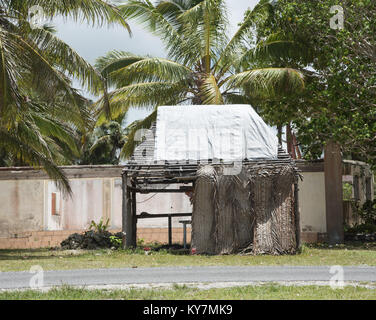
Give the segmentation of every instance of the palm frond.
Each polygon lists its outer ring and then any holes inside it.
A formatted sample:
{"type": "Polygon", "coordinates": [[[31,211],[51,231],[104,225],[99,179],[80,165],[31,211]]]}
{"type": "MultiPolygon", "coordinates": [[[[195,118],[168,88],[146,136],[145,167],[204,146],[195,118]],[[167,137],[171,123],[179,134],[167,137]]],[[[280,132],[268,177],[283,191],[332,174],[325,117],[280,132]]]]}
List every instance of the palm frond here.
{"type": "Polygon", "coordinates": [[[110,135],[107,135],[100,137],[97,139],[96,140],[89,150],[90,153],[93,153],[100,147],[107,144],[107,145],[110,144],[111,140],[111,136],[110,135]]]}
{"type": "Polygon", "coordinates": [[[184,36],[184,46],[177,48],[170,52],[171,55],[186,65],[194,63],[201,59],[204,64],[204,68],[207,74],[210,72],[212,60],[225,45],[227,40],[226,30],[228,26],[228,21],[225,3],[223,0],[203,0],[190,8],[176,18],[181,24],[181,32],[184,36]]]}
{"type": "Polygon", "coordinates": [[[215,71],[225,74],[234,62],[234,58],[236,58],[243,49],[249,47],[249,42],[252,40],[250,35],[254,27],[256,22],[269,17],[273,8],[269,0],[261,0],[255,7],[252,11],[249,11],[247,15],[237,31],[224,48],[220,53],[220,57],[217,62],[215,66],[215,71]]]}
{"type": "Polygon", "coordinates": [[[193,71],[186,67],[176,62],[167,59],[159,58],[146,58],[130,64],[118,70],[111,73],[108,77],[110,83],[118,86],[126,86],[135,83],[163,81],[187,81],[193,73],[193,71]]]}
{"type": "Polygon", "coordinates": [[[34,113],[32,116],[35,123],[38,128],[40,133],[44,136],[48,137],[55,138],[65,143],[70,149],[74,155],[79,156],[79,152],[77,147],[76,142],[73,137],[73,133],[66,127],[61,123],[48,117],[44,117],[39,114],[34,113]]]}
{"type": "Polygon", "coordinates": [[[53,179],[58,186],[67,193],[71,194],[72,191],[69,182],[67,178],[61,169],[56,166],[53,159],[44,152],[40,150],[33,148],[28,142],[28,138],[25,143],[25,137],[21,136],[17,133],[11,133],[0,126],[0,137],[1,145],[7,150],[17,155],[22,158],[22,161],[36,168],[40,168],[44,169],[51,179],[53,179]]]}
{"type": "Polygon", "coordinates": [[[157,9],[157,7],[152,4],[151,1],[145,0],[129,0],[124,4],[119,6],[119,9],[125,19],[134,19],[143,25],[147,27],[149,31],[158,36],[161,37],[162,41],[169,47],[180,44],[181,43],[181,39],[180,35],[172,24],[164,16],[162,12],[157,9]]]}
{"type": "Polygon", "coordinates": [[[105,24],[111,24],[116,23],[127,29],[130,34],[131,32],[130,27],[122,15],[117,6],[109,3],[109,1],[101,0],[63,0],[65,1],[57,0],[30,0],[26,1],[11,1],[10,5],[13,10],[17,10],[17,12],[23,12],[26,17],[27,15],[28,9],[34,6],[39,6],[43,8],[44,13],[47,18],[51,19],[59,15],[66,18],[72,19],[75,21],[86,22],[94,26],[102,26],[105,24]]]}
{"type": "MultiPolygon", "coordinates": [[[[184,87],[178,82],[149,82],[147,83],[139,83],[130,85],[116,90],[110,93],[110,103],[112,119],[115,119],[122,114],[126,113],[130,107],[153,108],[164,103],[168,100],[178,101],[183,94],[184,96],[184,87]]],[[[103,102],[103,97],[94,105],[98,113],[98,119],[97,126],[105,123],[108,119],[104,111],[103,102]]]]}
{"type": "Polygon", "coordinates": [[[64,70],[65,74],[71,78],[74,78],[80,81],[81,86],[91,93],[96,94],[99,92],[104,90],[104,80],[99,72],[79,55],[79,54],[64,42],[57,38],[54,34],[43,29],[36,29],[28,31],[32,40],[44,54],[44,57],[52,63],[56,64],[60,69],[64,70]]]}
{"type": "Polygon", "coordinates": [[[301,41],[299,42],[295,39],[291,39],[282,34],[276,33],[271,35],[266,39],[260,41],[257,45],[255,49],[250,51],[248,56],[244,56],[243,59],[254,59],[258,61],[276,61],[287,60],[296,62],[300,61],[304,65],[308,64],[313,59],[313,55],[312,51],[308,45],[301,41]]]}
{"type": "Polygon", "coordinates": [[[246,86],[250,89],[250,93],[256,95],[269,95],[288,94],[302,91],[305,87],[304,77],[302,73],[294,69],[288,68],[266,68],[262,69],[256,69],[236,74],[231,76],[226,79],[226,86],[229,88],[239,88],[246,86]]]}
{"type": "Polygon", "coordinates": [[[219,105],[224,104],[224,101],[221,92],[219,88],[215,77],[211,74],[204,80],[204,83],[201,91],[203,102],[203,104],[212,105],[219,105]]]}
{"type": "Polygon", "coordinates": [[[114,50],[107,53],[104,57],[100,57],[96,60],[95,67],[101,72],[103,76],[107,77],[111,73],[143,59],[145,58],[128,52],[122,51],[114,50]]]}

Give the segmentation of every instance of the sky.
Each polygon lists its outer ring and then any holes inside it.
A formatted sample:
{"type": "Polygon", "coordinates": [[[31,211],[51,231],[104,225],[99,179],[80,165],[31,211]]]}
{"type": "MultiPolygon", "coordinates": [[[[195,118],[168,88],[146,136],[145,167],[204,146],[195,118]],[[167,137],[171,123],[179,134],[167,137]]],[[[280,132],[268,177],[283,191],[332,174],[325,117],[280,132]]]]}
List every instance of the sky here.
{"type": "MultiPolygon", "coordinates": [[[[83,24],[57,19],[53,22],[56,27],[58,32],[58,36],[73,48],[79,54],[89,62],[93,64],[98,57],[105,55],[108,51],[117,50],[127,51],[141,55],[148,55],[160,57],[165,57],[166,55],[161,41],[146,31],[134,21],[128,21],[132,31],[132,38],[124,28],[118,27],[110,27],[94,28],[83,24]]],[[[232,35],[237,29],[237,24],[242,21],[244,13],[248,8],[252,9],[257,4],[259,0],[227,0],[230,26],[232,35]]],[[[130,123],[136,120],[141,119],[148,115],[151,111],[141,110],[131,110],[127,118],[127,122],[130,123]]]]}

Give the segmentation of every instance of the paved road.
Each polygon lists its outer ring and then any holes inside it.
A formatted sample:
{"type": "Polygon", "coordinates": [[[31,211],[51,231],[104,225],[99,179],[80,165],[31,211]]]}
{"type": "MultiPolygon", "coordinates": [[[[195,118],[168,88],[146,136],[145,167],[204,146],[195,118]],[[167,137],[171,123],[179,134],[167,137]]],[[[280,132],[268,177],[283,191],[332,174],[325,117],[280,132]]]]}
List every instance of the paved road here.
{"type": "MultiPolygon", "coordinates": [[[[259,282],[282,282],[303,281],[307,282],[318,281],[329,281],[333,274],[330,273],[330,267],[295,267],[289,266],[283,267],[279,266],[261,267],[234,267],[180,267],[158,268],[95,269],[87,270],[49,271],[44,272],[44,287],[58,286],[64,284],[73,286],[114,285],[149,284],[178,283],[194,283],[259,282]]],[[[30,280],[35,275],[28,272],[0,272],[0,289],[12,289],[29,288],[30,280]]],[[[344,267],[344,275],[345,281],[354,282],[376,282],[376,267],[344,267]]]]}

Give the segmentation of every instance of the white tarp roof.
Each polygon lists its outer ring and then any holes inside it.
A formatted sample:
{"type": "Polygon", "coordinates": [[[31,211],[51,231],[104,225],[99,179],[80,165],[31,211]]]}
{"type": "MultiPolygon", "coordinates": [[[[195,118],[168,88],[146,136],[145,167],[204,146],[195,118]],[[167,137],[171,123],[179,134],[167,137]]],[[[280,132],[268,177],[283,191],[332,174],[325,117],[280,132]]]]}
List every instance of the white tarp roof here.
{"type": "Polygon", "coordinates": [[[266,124],[250,105],[206,105],[190,106],[163,106],[158,108],[154,158],[157,161],[208,160],[241,161],[245,159],[276,159],[278,155],[278,139],[274,130],[266,124]]]}

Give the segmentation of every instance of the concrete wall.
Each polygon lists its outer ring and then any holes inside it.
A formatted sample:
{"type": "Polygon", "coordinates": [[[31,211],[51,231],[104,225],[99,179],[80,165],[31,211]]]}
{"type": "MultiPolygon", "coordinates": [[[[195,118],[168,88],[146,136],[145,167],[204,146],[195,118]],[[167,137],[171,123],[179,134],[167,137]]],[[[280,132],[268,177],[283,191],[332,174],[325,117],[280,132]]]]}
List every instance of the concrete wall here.
{"type": "MultiPolygon", "coordinates": [[[[110,219],[111,230],[120,230],[122,223],[121,219],[122,201],[121,174],[122,168],[111,166],[96,166],[94,167],[70,167],[64,168],[65,172],[70,180],[73,193],[72,197],[64,196],[42,171],[23,168],[0,168],[0,248],[15,247],[23,247],[56,246],[67,234],[87,229],[93,220],[98,223],[101,218],[110,219]],[[56,205],[54,215],[52,205],[56,205]],[[55,200],[51,199],[54,193],[55,200]]],[[[304,162],[298,162],[298,166],[302,172],[303,181],[299,182],[299,193],[300,221],[303,241],[312,242],[320,240],[320,235],[326,233],[325,196],[325,187],[323,167],[323,162],[310,163],[304,162]]],[[[137,195],[137,213],[146,212],[151,214],[162,213],[191,213],[192,209],[189,199],[185,194],[153,194],[137,195]]],[[[139,230],[138,237],[150,241],[158,241],[167,242],[167,219],[147,219],[139,221],[138,226],[139,230]]],[[[344,174],[348,176],[358,174],[364,178],[370,175],[369,169],[362,169],[356,164],[351,164],[344,174]]],[[[182,237],[182,226],[179,222],[180,218],[174,218],[173,223],[173,241],[179,241],[182,237]]],[[[372,196],[373,194],[373,178],[371,174],[372,180],[372,196]]],[[[365,197],[363,190],[360,197],[365,197]]],[[[362,181],[359,186],[364,186],[362,181]]]]}
{"type": "Polygon", "coordinates": [[[4,181],[0,181],[0,237],[5,237],[14,236],[25,231],[32,230],[43,230],[44,224],[44,180],[38,180],[29,181],[25,180],[6,180],[4,181]]]}
{"type": "MultiPolygon", "coordinates": [[[[73,196],[66,196],[58,189],[53,181],[29,181],[25,180],[0,182],[1,195],[0,200],[4,199],[0,208],[0,237],[9,236],[26,231],[42,231],[79,230],[89,228],[92,221],[99,222],[102,217],[104,221],[109,220],[111,229],[121,229],[122,221],[122,198],[121,179],[112,178],[88,179],[70,179],[73,196]],[[52,194],[55,194],[57,214],[52,214],[52,194]]],[[[138,194],[137,199],[137,214],[144,212],[152,214],[161,213],[191,213],[192,209],[188,197],[182,194],[150,194],[144,195],[138,194]]],[[[138,224],[139,228],[168,228],[167,218],[139,220],[138,224]]],[[[179,223],[180,218],[173,218],[173,227],[182,227],[179,223]]]]}
{"type": "MultiPolygon", "coordinates": [[[[81,232],[88,229],[92,221],[99,222],[102,217],[104,221],[110,219],[110,229],[114,231],[120,231],[122,224],[122,192],[121,167],[95,167],[91,168],[81,167],[77,168],[71,167],[65,170],[70,182],[72,190],[72,196],[64,195],[56,186],[43,172],[35,170],[11,169],[0,169],[0,248],[31,248],[56,246],[72,232],[81,232]]],[[[146,194],[137,196],[137,213],[191,213],[192,209],[189,199],[185,194],[146,194]]],[[[149,219],[139,220],[138,227],[138,237],[150,241],[168,242],[167,219],[162,219],[149,219]]],[[[181,242],[183,238],[183,230],[178,218],[173,218],[173,241],[181,242]]]]}
{"type": "Polygon", "coordinates": [[[303,181],[299,181],[299,197],[300,219],[300,223],[302,232],[309,232],[326,233],[326,218],[325,195],[325,187],[324,172],[303,172],[303,181]]]}

